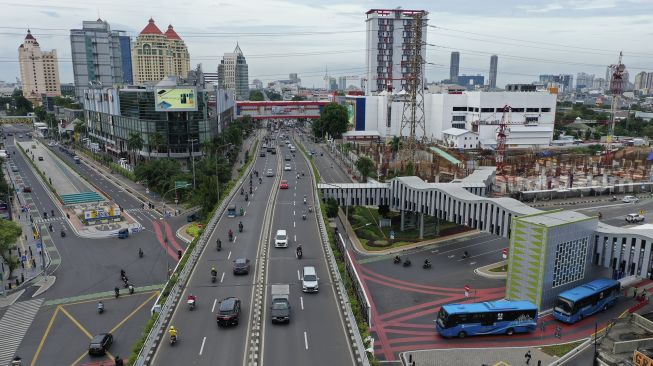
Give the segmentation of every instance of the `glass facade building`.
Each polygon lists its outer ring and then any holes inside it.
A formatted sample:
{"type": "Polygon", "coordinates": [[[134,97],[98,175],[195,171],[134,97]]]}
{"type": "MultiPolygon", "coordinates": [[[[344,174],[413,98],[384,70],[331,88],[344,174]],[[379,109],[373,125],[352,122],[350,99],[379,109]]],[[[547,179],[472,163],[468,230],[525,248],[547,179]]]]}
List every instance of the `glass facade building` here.
{"type": "Polygon", "coordinates": [[[119,36],[119,40],[121,52],[122,71],[124,84],[125,83],[129,85],[133,84],[133,72],[132,68],[131,45],[131,38],[128,36],[119,36]]]}

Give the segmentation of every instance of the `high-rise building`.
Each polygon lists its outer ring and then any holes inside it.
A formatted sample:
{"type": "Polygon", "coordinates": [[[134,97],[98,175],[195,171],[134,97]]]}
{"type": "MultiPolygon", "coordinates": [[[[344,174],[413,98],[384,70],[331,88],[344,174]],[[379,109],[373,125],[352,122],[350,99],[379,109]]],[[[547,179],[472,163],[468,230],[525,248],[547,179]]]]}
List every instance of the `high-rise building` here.
{"type": "Polygon", "coordinates": [[[641,72],[635,75],[634,84],[634,88],[635,90],[639,90],[646,89],[647,87],[646,83],[648,74],[644,71],[641,72]]]}
{"type": "Polygon", "coordinates": [[[254,79],[252,82],[252,86],[253,85],[255,89],[259,90],[263,89],[263,83],[262,81],[258,79],[254,79]]]}
{"type": "MultiPolygon", "coordinates": [[[[123,47],[124,40],[122,40],[120,32],[111,30],[108,22],[98,19],[94,21],[83,21],[81,29],[70,29],[71,52],[75,87],[75,95],[79,98],[83,97],[83,91],[91,85],[108,87],[125,82],[124,78],[125,74],[123,70],[124,62],[123,52],[125,48],[129,52],[129,37],[123,36],[128,44],[123,47]]],[[[131,59],[129,65],[129,72],[131,75],[131,59]]]]}
{"type": "Polygon", "coordinates": [[[480,87],[484,85],[484,81],[485,79],[483,75],[460,75],[462,76],[458,76],[458,83],[456,84],[463,86],[468,90],[474,90],[478,87],[480,87]]]}
{"type": "MultiPolygon", "coordinates": [[[[413,17],[417,14],[422,14],[422,57],[425,58],[426,50],[428,13],[424,10],[406,10],[400,9],[372,9],[366,12],[366,47],[367,51],[366,58],[366,93],[370,94],[386,90],[391,91],[399,91],[405,88],[412,71],[408,65],[411,44],[413,40],[412,27],[413,17]]],[[[424,62],[421,67],[424,76],[424,62]]]]}
{"type": "Polygon", "coordinates": [[[122,70],[123,82],[126,84],[133,84],[133,69],[132,65],[131,42],[131,37],[124,35],[124,31],[116,31],[120,33],[119,38],[121,57],[122,70]]]}
{"type": "Polygon", "coordinates": [[[249,96],[248,67],[246,60],[238,44],[232,53],[225,53],[221,62],[218,66],[218,82],[219,88],[234,91],[236,101],[237,100],[247,100],[249,96]]]}
{"type": "Polygon", "coordinates": [[[492,55],[490,61],[489,81],[489,85],[488,83],[490,89],[495,89],[496,87],[497,76],[498,66],[498,56],[496,55],[492,55]]]}
{"type": "Polygon", "coordinates": [[[186,79],[190,68],[190,57],[186,45],[170,24],[165,34],[156,26],[154,19],[149,19],[148,24],[139,34],[134,44],[132,56],[132,64],[134,71],[134,83],[138,84],[159,82],[168,76],[176,76],[186,79]]]}
{"type": "Polygon", "coordinates": [[[22,87],[22,92],[24,97],[36,103],[40,103],[43,96],[52,97],[61,95],[58,65],[57,53],[54,49],[50,52],[42,51],[38,42],[32,35],[29,29],[23,43],[18,48],[22,87]]]}
{"type": "Polygon", "coordinates": [[[450,75],[449,80],[453,83],[457,83],[458,81],[459,69],[460,53],[458,52],[453,52],[451,53],[450,66],[450,75]]]}
{"type": "Polygon", "coordinates": [[[297,73],[290,73],[289,75],[289,79],[291,83],[297,83],[297,84],[301,82],[301,79],[299,78],[297,73]]]}
{"type": "Polygon", "coordinates": [[[551,75],[547,74],[545,75],[539,75],[539,82],[549,86],[553,86],[561,88],[563,92],[571,92],[573,87],[573,75],[569,74],[551,75]]]}
{"type": "Polygon", "coordinates": [[[593,74],[589,74],[582,72],[581,72],[577,74],[576,86],[576,90],[580,91],[581,89],[586,88],[591,88],[593,87],[595,75],[593,74]]]}
{"type": "Polygon", "coordinates": [[[345,76],[341,76],[339,77],[338,78],[338,90],[342,90],[342,91],[346,90],[347,86],[347,79],[345,76]]]}

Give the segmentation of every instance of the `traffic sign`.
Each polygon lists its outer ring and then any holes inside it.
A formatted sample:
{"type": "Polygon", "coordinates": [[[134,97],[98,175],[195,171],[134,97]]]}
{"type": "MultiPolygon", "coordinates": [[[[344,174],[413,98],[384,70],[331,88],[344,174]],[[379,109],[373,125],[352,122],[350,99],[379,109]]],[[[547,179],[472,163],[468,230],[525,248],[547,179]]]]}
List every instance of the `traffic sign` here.
{"type": "Polygon", "coordinates": [[[465,285],[464,288],[465,292],[469,292],[471,289],[472,288],[468,285],[465,285]]]}
{"type": "Polygon", "coordinates": [[[175,187],[176,189],[185,188],[189,186],[190,184],[188,182],[184,181],[175,181],[175,187]]]}
{"type": "Polygon", "coordinates": [[[37,242],[36,244],[36,248],[38,249],[42,249],[42,244],[41,242],[37,242]]]}
{"type": "Polygon", "coordinates": [[[508,249],[506,248],[505,247],[502,251],[502,255],[503,259],[507,259],[508,255],[508,249]]]}
{"type": "Polygon", "coordinates": [[[27,261],[27,257],[26,255],[22,255],[21,257],[21,261],[23,262],[27,261]]]}

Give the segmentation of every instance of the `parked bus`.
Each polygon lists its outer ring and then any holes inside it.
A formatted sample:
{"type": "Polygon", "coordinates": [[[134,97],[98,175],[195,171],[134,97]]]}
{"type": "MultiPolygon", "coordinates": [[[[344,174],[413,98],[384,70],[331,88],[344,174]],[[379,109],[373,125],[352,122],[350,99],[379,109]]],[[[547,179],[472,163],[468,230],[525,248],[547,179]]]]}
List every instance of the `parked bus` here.
{"type": "Polygon", "coordinates": [[[556,301],[553,314],[556,319],[563,322],[571,324],[575,323],[602,310],[605,310],[615,304],[620,292],[621,285],[619,281],[610,279],[598,279],[588,283],[560,293],[556,301]]]}
{"type": "Polygon", "coordinates": [[[537,306],[527,301],[521,301],[497,300],[499,301],[459,304],[448,304],[441,307],[436,322],[436,331],[445,338],[456,337],[463,338],[467,336],[503,334],[509,335],[533,331],[537,328],[538,311],[537,306]]]}

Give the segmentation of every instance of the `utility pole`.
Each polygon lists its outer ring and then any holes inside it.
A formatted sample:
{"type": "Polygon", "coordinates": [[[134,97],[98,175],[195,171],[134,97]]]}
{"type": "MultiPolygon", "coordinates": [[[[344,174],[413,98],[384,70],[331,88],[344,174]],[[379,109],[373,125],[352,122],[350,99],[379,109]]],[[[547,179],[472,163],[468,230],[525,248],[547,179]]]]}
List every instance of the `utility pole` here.
{"type": "Polygon", "coordinates": [[[196,186],[196,183],[195,168],[193,152],[194,154],[194,142],[196,142],[199,140],[195,139],[189,139],[188,141],[191,143],[191,147],[190,156],[192,164],[193,178],[193,187],[195,190],[196,186]]]}

